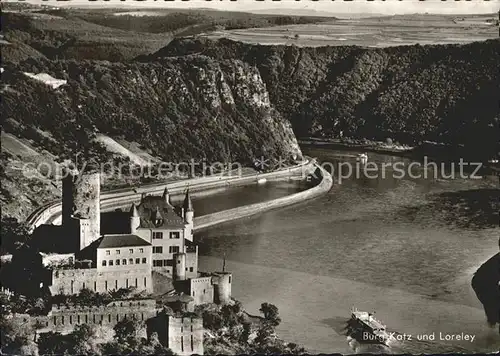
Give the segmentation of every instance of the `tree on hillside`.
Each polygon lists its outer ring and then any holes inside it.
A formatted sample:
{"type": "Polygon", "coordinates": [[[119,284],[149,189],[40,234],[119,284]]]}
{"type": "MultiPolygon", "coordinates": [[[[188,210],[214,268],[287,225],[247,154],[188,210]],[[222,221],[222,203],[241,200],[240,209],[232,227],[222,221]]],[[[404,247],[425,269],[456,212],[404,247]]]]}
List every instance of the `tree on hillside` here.
{"type": "Polygon", "coordinates": [[[264,316],[265,321],[270,325],[274,327],[278,326],[281,322],[281,318],[279,316],[278,308],[274,305],[270,303],[262,303],[260,308],[259,310],[264,316]]]}
{"type": "Polygon", "coordinates": [[[113,341],[101,345],[102,354],[122,354],[145,355],[150,355],[154,354],[159,355],[175,355],[171,350],[160,343],[157,333],[152,333],[149,340],[142,338],[138,335],[141,327],[143,326],[141,322],[133,319],[124,319],[117,323],[114,328],[115,334],[113,341]]]}
{"type": "Polygon", "coordinates": [[[2,219],[0,229],[0,234],[2,241],[0,247],[2,254],[7,253],[11,253],[18,248],[27,242],[28,242],[30,235],[27,225],[23,223],[21,223],[15,218],[3,216],[2,219]]]}

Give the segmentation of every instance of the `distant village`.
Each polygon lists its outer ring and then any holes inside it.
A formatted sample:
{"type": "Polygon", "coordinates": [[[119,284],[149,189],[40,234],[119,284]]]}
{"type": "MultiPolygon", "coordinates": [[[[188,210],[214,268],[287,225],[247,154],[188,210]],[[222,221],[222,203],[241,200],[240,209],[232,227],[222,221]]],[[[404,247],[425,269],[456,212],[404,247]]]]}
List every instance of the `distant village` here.
{"type": "Polygon", "coordinates": [[[37,326],[37,335],[48,332],[71,333],[77,325],[90,324],[112,329],[120,321],[129,318],[139,320],[146,325],[146,337],[156,332],[161,343],[179,355],[203,354],[203,319],[193,313],[195,306],[209,303],[222,304],[232,304],[231,294],[232,274],[224,270],[211,273],[200,272],[198,268],[198,246],[193,243],[193,225],[194,211],[189,190],[186,191],[182,207],[173,207],[168,188],[159,196],[143,195],[139,204],[133,203],[128,211],[100,212],[100,173],[71,173],[64,178],[62,188],[62,225],[41,225],[34,230],[30,246],[20,250],[13,255],[10,265],[12,279],[2,281],[4,291],[9,297],[15,293],[23,295],[50,295],[51,306],[46,315],[32,316],[25,314],[17,314],[12,317],[37,326]],[[100,305],[83,305],[77,302],[68,303],[69,298],[83,293],[98,295],[102,293],[120,296],[100,305]],[[161,312],[166,305],[175,312],[172,316],[161,312]]]}

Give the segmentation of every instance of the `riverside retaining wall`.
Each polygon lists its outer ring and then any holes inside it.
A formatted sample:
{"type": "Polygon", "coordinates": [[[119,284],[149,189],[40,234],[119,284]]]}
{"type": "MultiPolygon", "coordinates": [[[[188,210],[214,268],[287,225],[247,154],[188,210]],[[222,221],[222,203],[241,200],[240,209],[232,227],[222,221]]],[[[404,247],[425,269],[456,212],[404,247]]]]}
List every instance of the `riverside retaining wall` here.
{"type": "MultiPolygon", "coordinates": [[[[166,186],[167,186],[171,194],[183,193],[188,187],[193,192],[212,188],[242,185],[250,183],[262,178],[272,179],[307,173],[314,164],[311,160],[296,166],[268,173],[240,177],[236,176],[225,176],[203,177],[184,180],[166,184],[154,184],[138,188],[137,192],[121,189],[114,191],[103,192],[101,195],[101,210],[105,211],[111,209],[123,207],[129,207],[132,202],[136,202],[140,200],[142,193],[157,194],[161,194],[166,186]]],[[[34,211],[26,221],[32,232],[39,225],[50,223],[60,224],[60,219],[62,204],[59,202],[52,202],[40,207],[34,211]]]]}
{"type": "Polygon", "coordinates": [[[322,178],[319,184],[307,190],[283,197],[268,201],[235,208],[222,211],[211,214],[198,217],[194,219],[194,229],[195,231],[229,221],[246,217],[274,209],[290,205],[317,197],[329,191],[333,185],[333,178],[328,172],[318,165],[315,165],[315,168],[319,168],[322,178]]]}

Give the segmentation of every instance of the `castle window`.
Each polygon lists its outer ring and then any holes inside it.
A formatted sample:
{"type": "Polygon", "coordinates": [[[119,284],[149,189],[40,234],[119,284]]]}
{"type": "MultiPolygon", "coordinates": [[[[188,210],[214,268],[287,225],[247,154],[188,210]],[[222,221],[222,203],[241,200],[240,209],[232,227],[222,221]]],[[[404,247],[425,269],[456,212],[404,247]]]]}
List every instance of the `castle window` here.
{"type": "Polygon", "coordinates": [[[86,284],[84,281],[82,284],[82,289],[86,289],[86,284]]]}
{"type": "Polygon", "coordinates": [[[107,265],[107,261],[105,260],[102,261],[102,266],[106,266],[107,265]]]}
{"type": "Polygon", "coordinates": [[[141,321],[144,320],[144,315],[145,314],[141,313],[141,321]]]}
{"type": "Polygon", "coordinates": [[[97,315],[93,314],[93,322],[95,325],[96,321],[96,316],[97,315]]]}
{"type": "Polygon", "coordinates": [[[96,291],[97,287],[96,289],[97,285],[96,287],[96,283],[94,280],[94,291],[96,291]]]}
{"type": "Polygon", "coordinates": [[[231,283],[231,276],[229,276],[229,283],[231,283]]]}
{"type": "Polygon", "coordinates": [[[153,232],[152,238],[155,239],[163,239],[163,232],[162,232],[157,231],[153,232]]]}
{"type": "Polygon", "coordinates": [[[139,248],[139,252],[142,253],[144,253],[144,249],[143,248],[139,248]]]}
{"type": "Polygon", "coordinates": [[[105,291],[109,290],[108,289],[108,283],[109,282],[105,281],[105,291]]]}
{"type": "Polygon", "coordinates": [[[163,247],[161,246],[153,246],[153,253],[163,253],[163,247]]]}
{"type": "Polygon", "coordinates": [[[164,266],[168,266],[168,261],[170,260],[165,259],[164,261],[163,259],[163,264],[164,266]]]}
{"type": "Polygon", "coordinates": [[[113,266],[113,260],[109,260],[109,266],[113,266]]]}
{"type": "Polygon", "coordinates": [[[138,285],[138,281],[136,277],[135,279],[135,287],[139,286],[138,285]]]}
{"type": "Polygon", "coordinates": [[[69,323],[72,324],[72,317],[70,314],[69,319],[69,323]]]}
{"type": "Polygon", "coordinates": [[[153,267],[162,267],[163,265],[163,261],[161,260],[153,260],[153,267]]]}
{"type": "Polygon", "coordinates": [[[144,287],[148,286],[147,285],[147,279],[148,278],[144,277],[144,287]]]}
{"type": "Polygon", "coordinates": [[[119,259],[115,259],[117,260],[115,261],[117,266],[120,265],[120,260],[119,259]]]}
{"type": "Polygon", "coordinates": [[[192,268],[191,266],[189,269],[189,272],[193,272],[194,270],[193,266],[192,268]]]}
{"type": "Polygon", "coordinates": [[[115,289],[118,289],[118,280],[115,280],[115,289]]]}
{"type": "Polygon", "coordinates": [[[108,322],[111,323],[111,314],[108,314],[108,322]]]}
{"type": "Polygon", "coordinates": [[[125,259],[122,260],[122,265],[127,265],[127,260],[125,259]]]}
{"type": "Polygon", "coordinates": [[[128,278],[126,280],[126,288],[128,288],[129,287],[128,278]]]}
{"type": "Polygon", "coordinates": [[[179,246],[170,246],[169,249],[169,253],[178,253],[180,249],[179,246]]]}
{"type": "Polygon", "coordinates": [[[110,250],[106,250],[106,255],[110,255],[110,250]]]}
{"type": "MultiPolygon", "coordinates": [[[[190,338],[191,340],[191,351],[195,350],[194,349],[193,335],[192,334],[190,338]]],[[[191,332],[192,330],[192,325],[191,327],[191,332]]]]}
{"type": "Polygon", "coordinates": [[[146,258],[142,258],[142,263],[145,264],[147,263],[147,259],[146,258]]]}
{"type": "Polygon", "coordinates": [[[85,315],[85,323],[88,323],[88,315],[85,315]]]}
{"type": "Polygon", "coordinates": [[[53,318],[53,324],[56,325],[57,323],[57,318],[55,315],[53,318]]]}
{"type": "Polygon", "coordinates": [[[64,325],[64,316],[61,316],[61,324],[64,325]]]}
{"type": "Polygon", "coordinates": [[[120,254],[120,250],[118,248],[116,251],[116,254],[120,254]]]}
{"type": "Polygon", "coordinates": [[[193,291],[192,294],[192,296],[195,296],[195,291],[193,291]]]}
{"type": "Polygon", "coordinates": [[[172,266],[174,265],[173,261],[174,263],[173,259],[168,259],[170,260],[166,260],[165,266],[172,266]]]}
{"type": "Polygon", "coordinates": [[[203,292],[203,294],[206,294],[206,289],[204,289],[203,292]]]}
{"type": "Polygon", "coordinates": [[[170,239],[179,239],[180,237],[180,232],[176,231],[174,232],[170,232],[170,239]]]}
{"type": "Polygon", "coordinates": [[[133,249],[129,249],[129,253],[133,254],[131,253],[133,253],[133,249]]]}
{"type": "Polygon", "coordinates": [[[129,264],[134,264],[134,259],[132,258],[129,259],[129,264]]]}
{"type": "Polygon", "coordinates": [[[136,264],[140,264],[140,258],[136,258],[135,261],[136,264]]]}
{"type": "Polygon", "coordinates": [[[183,353],[184,349],[183,340],[183,336],[181,336],[181,350],[183,353]]]}
{"type": "Polygon", "coordinates": [[[80,324],[80,315],[78,315],[77,318],[77,323],[80,324]]]}

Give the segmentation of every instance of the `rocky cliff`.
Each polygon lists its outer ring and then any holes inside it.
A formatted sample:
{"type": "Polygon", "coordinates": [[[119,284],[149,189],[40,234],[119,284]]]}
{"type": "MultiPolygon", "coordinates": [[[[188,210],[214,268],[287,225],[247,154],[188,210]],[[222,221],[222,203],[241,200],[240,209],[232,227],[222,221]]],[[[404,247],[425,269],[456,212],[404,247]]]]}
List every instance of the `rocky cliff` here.
{"type": "MultiPolygon", "coordinates": [[[[44,150],[53,156],[55,162],[74,158],[75,153],[102,161],[109,156],[103,146],[95,140],[97,133],[128,142],[137,142],[143,150],[166,162],[187,162],[191,160],[213,162],[239,162],[243,165],[253,165],[253,160],[261,157],[290,159],[294,156],[302,156],[290,124],[273,106],[259,71],[247,63],[237,60],[219,60],[204,56],[187,56],[166,59],[153,63],[114,63],[94,61],[61,61],[35,60],[13,65],[7,65],[3,74],[2,114],[6,121],[3,129],[10,135],[22,140],[39,152],[44,150]],[[67,80],[67,84],[56,89],[23,75],[23,71],[47,73],[56,78],[67,80]]],[[[2,203],[9,203],[8,196],[16,195],[15,191],[3,192],[2,203]]],[[[4,161],[12,160],[14,156],[4,152],[4,161]]]]}
{"type": "Polygon", "coordinates": [[[496,93],[498,89],[498,52],[500,48],[500,40],[492,40],[464,45],[406,46],[386,48],[365,48],[350,46],[303,48],[292,46],[269,46],[245,44],[225,39],[218,40],[198,39],[177,39],[153,55],[139,57],[141,61],[155,61],[161,58],[196,53],[218,59],[238,59],[257,67],[268,89],[271,101],[286,119],[290,120],[297,136],[338,136],[342,131],[344,135],[374,139],[392,138],[401,142],[413,144],[426,140],[467,146],[478,157],[490,157],[496,154],[499,122],[496,93]]]}

